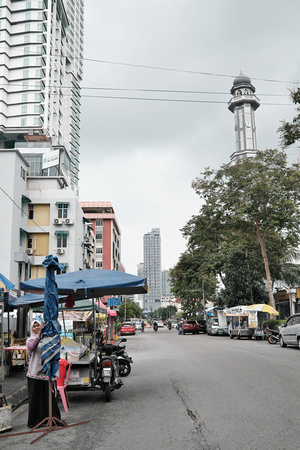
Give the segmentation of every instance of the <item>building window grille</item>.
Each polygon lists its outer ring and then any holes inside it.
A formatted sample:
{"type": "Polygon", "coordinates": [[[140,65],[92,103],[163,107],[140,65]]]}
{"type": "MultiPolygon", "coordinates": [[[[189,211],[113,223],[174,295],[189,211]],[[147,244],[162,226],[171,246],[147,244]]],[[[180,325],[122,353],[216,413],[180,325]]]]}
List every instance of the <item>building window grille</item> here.
{"type": "Polygon", "coordinates": [[[57,240],[57,248],[66,248],[67,246],[68,235],[68,231],[57,231],[59,232],[55,232],[55,233],[57,240]]]}
{"type": "Polygon", "coordinates": [[[58,209],[58,218],[67,218],[68,216],[68,212],[69,204],[68,202],[64,203],[58,202],[56,205],[58,209]]]}

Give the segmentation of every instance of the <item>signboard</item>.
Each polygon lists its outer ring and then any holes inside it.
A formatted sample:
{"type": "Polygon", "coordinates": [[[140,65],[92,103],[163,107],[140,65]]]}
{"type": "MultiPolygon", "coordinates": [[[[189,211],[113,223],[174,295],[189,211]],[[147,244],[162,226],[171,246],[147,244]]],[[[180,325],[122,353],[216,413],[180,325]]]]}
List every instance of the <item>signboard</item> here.
{"type": "Polygon", "coordinates": [[[44,169],[52,167],[59,165],[59,150],[53,150],[53,151],[45,153],[43,156],[43,160],[42,169],[44,169]]]}
{"type": "Polygon", "coordinates": [[[110,306],[120,306],[121,302],[119,298],[108,298],[107,301],[107,305],[110,306]]]}
{"type": "Polygon", "coordinates": [[[257,311],[249,311],[249,328],[257,328],[258,324],[257,315],[257,311]]]}

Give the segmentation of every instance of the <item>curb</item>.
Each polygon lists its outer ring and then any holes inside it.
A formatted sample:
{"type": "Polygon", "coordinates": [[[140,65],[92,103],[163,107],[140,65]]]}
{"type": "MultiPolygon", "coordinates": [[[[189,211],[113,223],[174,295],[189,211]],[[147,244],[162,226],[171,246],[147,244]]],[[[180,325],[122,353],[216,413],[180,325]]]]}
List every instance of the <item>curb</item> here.
{"type": "Polygon", "coordinates": [[[28,400],[28,394],[27,387],[26,385],[21,388],[18,389],[12,393],[6,396],[6,399],[7,403],[12,405],[12,411],[14,411],[28,400]]]}

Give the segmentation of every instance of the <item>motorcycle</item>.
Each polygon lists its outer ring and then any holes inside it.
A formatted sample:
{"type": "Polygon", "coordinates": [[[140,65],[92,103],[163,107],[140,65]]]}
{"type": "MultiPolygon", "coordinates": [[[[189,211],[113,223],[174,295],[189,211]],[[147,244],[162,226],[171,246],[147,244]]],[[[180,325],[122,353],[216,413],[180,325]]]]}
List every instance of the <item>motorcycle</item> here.
{"type": "Polygon", "coordinates": [[[168,329],[171,330],[172,329],[172,325],[169,321],[168,325],[168,329]]]}
{"type": "Polygon", "coordinates": [[[98,358],[97,356],[98,370],[96,384],[99,384],[100,388],[104,391],[106,400],[108,403],[111,399],[111,392],[116,389],[120,389],[124,382],[119,378],[119,361],[117,356],[113,354],[113,347],[116,347],[112,344],[106,344],[99,347],[98,358]]]}
{"type": "Polygon", "coordinates": [[[272,329],[267,328],[268,336],[268,342],[271,344],[277,344],[275,343],[279,342],[279,331],[272,329]]]}
{"type": "Polygon", "coordinates": [[[126,338],[122,338],[118,346],[112,346],[114,347],[113,352],[118,358],[119,366],[119,376],[121,377],[125,377],[129,375],[131,371],[131,365],[133,362],[132,358],[129,356],[125,350],[127,346],[120,346],[120,343],[124,342],[128,342],[126,338]]]}
{"type": "Polygon", "coordinates": [[[145,326],[144,322],[143,324],[142,322],[141,331],[142,332],[144,332],[145,326]]]}
{"type": "Polygon", "coordinates": [[[158,326],[159,325],[155,324],[153,326],[154,331],[157,332],[158,328],[158,326]]]}

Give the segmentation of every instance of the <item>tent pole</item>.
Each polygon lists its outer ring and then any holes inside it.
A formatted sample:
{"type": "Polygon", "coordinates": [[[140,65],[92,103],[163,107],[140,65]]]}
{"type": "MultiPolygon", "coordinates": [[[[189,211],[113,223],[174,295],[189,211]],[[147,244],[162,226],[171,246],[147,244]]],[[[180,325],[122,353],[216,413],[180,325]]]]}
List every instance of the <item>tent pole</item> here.
{"type": "Polygon", "coordinates": [[[66,338],[66,330],[65,321],[63,304],[61,303],[62,315],[63,321],[64,331],[64,335],[66,338]]]}
{"type": "Polygon", "coordinates": [[[93,314],[93,326],[94,330],[93,337],[94,344],[93,342],[94,348],[95,359],[94,362],[94,379],[96,379],[97,375],[97,356],[96,339],[96,323],[95,306],[95,302],[94,298],[92,298],[93,314]]]}

